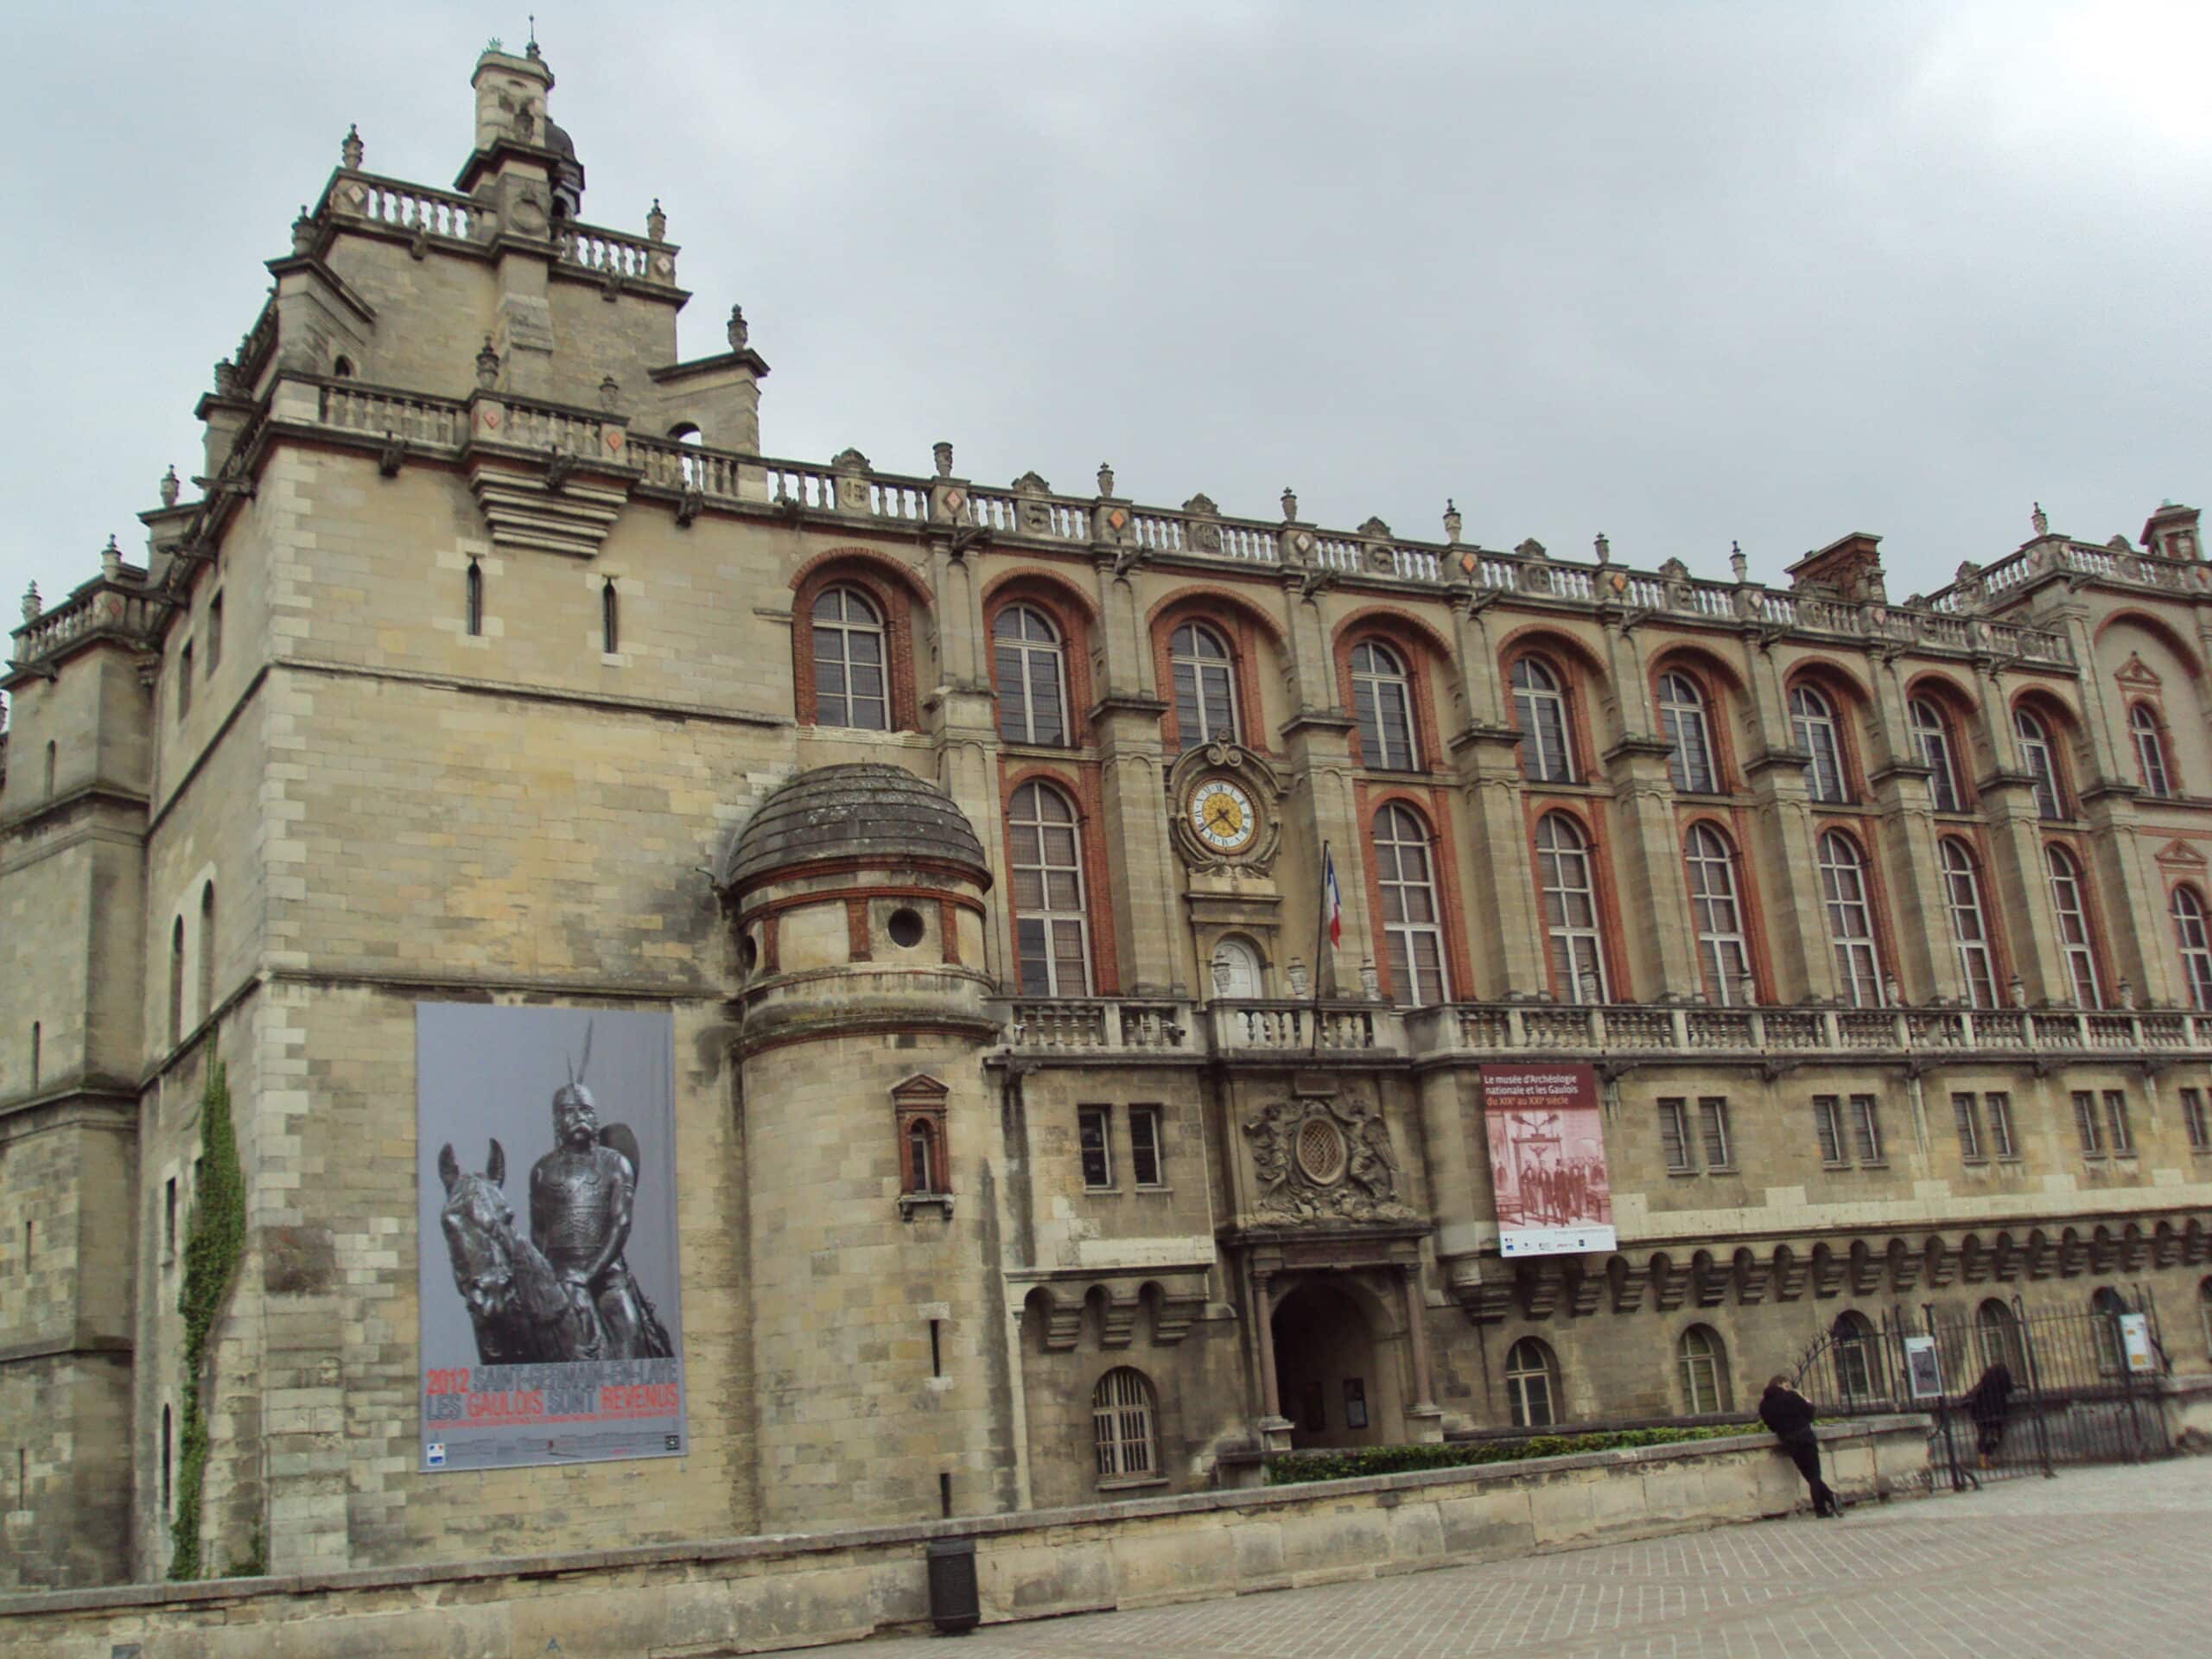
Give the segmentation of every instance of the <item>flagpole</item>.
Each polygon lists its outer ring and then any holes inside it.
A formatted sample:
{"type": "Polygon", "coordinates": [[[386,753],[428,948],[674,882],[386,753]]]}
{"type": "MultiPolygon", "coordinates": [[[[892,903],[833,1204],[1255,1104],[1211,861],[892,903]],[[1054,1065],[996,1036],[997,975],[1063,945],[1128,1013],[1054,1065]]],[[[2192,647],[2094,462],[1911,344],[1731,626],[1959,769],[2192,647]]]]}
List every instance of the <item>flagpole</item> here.
{"type": "Polygon", "coordinates": [[[1323,863],[1317,909],[1317,924],[1309,1052],[1317,1053],[1320,1025],[1320,1005],[1323,980],[1323,950],[1326,940],[1330,910],[1330,876],[1331,862],[1330,843],[1325,839],[1323,852],[1323,863]]]}

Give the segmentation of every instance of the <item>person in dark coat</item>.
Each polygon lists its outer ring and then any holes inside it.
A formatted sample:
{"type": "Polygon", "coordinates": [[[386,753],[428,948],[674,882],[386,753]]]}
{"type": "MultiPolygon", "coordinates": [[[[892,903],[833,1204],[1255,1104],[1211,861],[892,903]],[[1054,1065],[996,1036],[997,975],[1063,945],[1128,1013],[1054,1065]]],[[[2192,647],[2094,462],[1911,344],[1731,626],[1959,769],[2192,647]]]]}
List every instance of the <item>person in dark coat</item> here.
{"type": "Polygon", "coordinates": [[[1840,1516],[1841,1509],[1834,1493],[1821,1478],[1817,1440],[1813,1428],[1814,1409],[1810,1402],[1791,1387],[1787,1377],[1778,1374],[1770,1379],[1761,1398],[1758,1415],[1790,1455],[1808,1485],[1815,1517],[1827,1518],[1840,1516]]]}
{"type": "Polygon", "coordinates": [[[2001,1360],[1990,1364],[1961,1403],[1975,1427],[1980,1465],[1986,1469],[2000,1447],[2005,1427],[2009,1396],[2016,1386],[2007,1366],[2001,1360]]]}

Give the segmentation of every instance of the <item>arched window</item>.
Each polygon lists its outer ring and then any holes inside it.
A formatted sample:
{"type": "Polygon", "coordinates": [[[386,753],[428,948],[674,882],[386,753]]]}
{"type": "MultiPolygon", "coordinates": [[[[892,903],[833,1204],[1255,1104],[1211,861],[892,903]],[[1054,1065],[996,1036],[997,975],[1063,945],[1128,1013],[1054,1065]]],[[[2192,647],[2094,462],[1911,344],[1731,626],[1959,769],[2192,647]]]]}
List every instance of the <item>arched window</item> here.
{"type": "Polygon", "coordinates": [[[603,654],[614,654],[620,650],[619,600],[616,586],[611,578],[603,582],[601,598],[602,649],[603,654]]]}
{"type": "Polygon", "coordinates": [[[202,1020],[211,1016],[214,1008],[216,978],[215,896],[213,882],[203,884],[200,911],[199,1007],[202,1020]]]}
{"type": "Polygon", "coordinates": [[[2093,1335],[2100,1372],[2108,1375],[2118,1375],[2125,1369],[2125,1352],[2120,1321],[2130,1310],[2123,1299],[2111,1287],[2101,1287],[2093,1294],[2090,1304],[2093,1335]]]}
{"type": "Polygon", "coordinates": [[[183,1027],[185,934],[184,922],[181,914],[174,921],[169,965],[168,1004],[168,1039],[172,1046],[181,1040],[183,1027]]]}
{"type": "Polygon", "coordinates": [[[940,1191],[933,1134],[928,1122],[918,1118],[910,1123],[908,1129],[908,1192],[920,1193],[933,1193],[940,1191]]]}
{"type": "Polygon", "coordinates": [[[351,359],[341,353],[334,359],[333,368],[333,377],[336,378],[350,378],[355,376],[355,368],[351,359]]]}
{"type": "Polygon", "coordinates": [[[1819,837],[1816,854],[1840,988],[1855,1007],[1879,1007],[1882,995],[1864,860],[1856,843],[1840,832],[1831,830],[1819,837]]]}
{"type": "Polygon", "coordinates": [[[2021,1383],[2024,1382],[2017,1319],[2009,1306],[1998,1298],[1986,1298],[1980,1304],[1975,1316],[1976,1339],[1983,1368],[2002,1363],[2021,1383]]]}
{"type": "Polygon", "coordinates": [[[2053,820],[2063,817],[2063,798],[2060,786],[2055,754],[2049,732],[2041,719],[2026,709],[2016,709],[2014,723],[2023,763],[2032,779],[2038,815],[2053,820]]]}
{"type": "Polygon", "coordinates": [[[1878,1338],[1869,1320],[1853,1309],[1839,1313],[1831,1329],[1831,1357],[1840,1397],[1847,1402],[1865,1403],[1876,1398],[1885,1377],[1878,1338]]]}
{"type": "Polygon", "coordinates": [[[993,626],[999,734],[1004,741],[1058,746],[1067,741],[1064,647],[1058,632],[1041,612],[1026,605],[1009,605],[998,611],[993,626]]]}
{"type": "Polygon", "coordinates": [[[1211,742],[1236,741],[1238,730],[1233,658],[1228,646],[1212,629],[1192,621],[1176,628],[1170,638],[1171,670],[1179,746],[1185,751],[1211,742]]]}
{"type": "Polygon", "coordinates": [[[2163,732],[2157,713],[2148,703],[2138,702],[2131,709],[2129,722],[2141,779],[2145,791],[2153,797],[2165,798],[2172,793],[2163,732]]]}
{"type": "Polygon", "coordinates": [[[1806,777],[1812,798],[1823,803],[1843,803],[1848,799],[1839,724],[1834,706],[1824,693],[1809,686],[1800,686],[1790,694],[1790,707],[1796,747],[1810,758],[1806,777]]]}
{"type": "Polygon", "coordinates": [[[816,599],[811,614],[817,720],[821,725],[871,730],[889,729],[885,626],[874,605],[863,594],[850,588],[831,587],[816,599]]]}
{"type": "Polygon", "coordinates": [[[2193,1005],[2199,1010],[2212,1010],[2212,938],[2209,938],[2203,903],[2194,889],[2186,886],[2175,888],[2169,905],[2193,1005]]]}
{"type": "Polygon", "coordinates": [[[1675,789],[1690,793],[1717,793],[1719,786],[1709,721],[1704,696],[1695,680],[1679,671],[1662,675],[1657,689],[1662,736],[1670,746],[1669,772],[1675,789]]]}
{"type": "Polygon", "coordinates": [[[1685,1414],[1694,1415],[1724,1414],[1732,1410],[1732,1390],[1723,1340],[1707,1325],[1693,1325],[1684,1332],[1677,1344],[1678,1364],[1685,1414]]]}
{"type": "Polygon", "coordinates": [[[2068,850],[2053,844],[2045,849],[2060,945],[2077,1006],[2091,1008],[2101,1007],[2102,1001],[2087,903],[2079,866],[2068,850]]]}
{"type": "Polygon", "coordinates": [[[1544,906],[1555,995],[1570,1002],[1608,1001],[1608,988],[1599,938],[1595,887],[1588,840],[1574,818],[1555,811],[1540,819],[1536,833],[1538,871],[1544,906]]]}
{"type": "Polygon", "coordinates": [[[1440,912],[1433,884],[1428,828],[1412,810],[1395,803],[1383,805],[1373,819],[1373,854],[1383,916],[1386,946],[1394,995],[1402,1007],[1428,1007],[1448,1001],[1440,912]]]}
{"type": "Polygon", "coordinates": [[[1685,859],[1700,969],[1710,996],[1723,1006],[1749,1000],[1745,983],[1750,976],[1734,850],[1724,836],[1709,824],[1694,824],[1685,837],[1685,859]]]}
{"type": "Polygon", "coordinates": [[[1927,698],[1916,698],[1910,704],[1910,718],[1914,737],[1923,763],[1930,769],[1929,789],[1935,810],[1954,812],[1963,810],[1965,798],[1958,773],[1949,725],[1936,705],[1927,698]]]}
{"type": "Polygon", "coordinates": [[[484,580],[480,564],[472,558],[467,566],[465,579],[465,626],[467,633],[472,637],[480,637],[483,632],[484,613],[484,580]]]}
{"type": "Polygon", "coordinates": [[[1015,939],[1020,993],[1027,996],[1079,997],[1090,995],[1087,924],[1076,814],[1066,797],[1048,785],[1032,782],[1014,791],[1008,811],[1009,858],[1012,868],[1015,939]]]}
{"type": "Polygon", "coordinates": [[[1549,1427],[1555,1422],[1556,1369],[1554,1357],[1547,1344],[1535,1338],[1523,1338],[1512,1344],[1506,1357],[1505,1377],[1513,1427],[1535,1428],[1549,1427]]]}
{"type": "Polygon", "coordinates": [[[1523,735],[1522,760],[1525,775],[1531,779],[1548,782],[1573,782],[1577,780],[1567,698],[1560,679],[1547,664],[1534,657],[1523,657],[1516,663],[1510,675],[1516,721],[1523,735]]]}
{"type": "Polygon", "coordinates": [[[1940,844],[1948,918],[1964,988],[1971,1005],[1985,1008],[1998,1006],[1994,964],[1983,911],[1974,858],[1965,844],[1955,837],[1946,837],[1940,844]]]}
{"type": "Polygon", "coordinates": [[[1405,665],[1394,651],[1379,643],[1363,642],[1353,647],[1351,657],[1354,709],[1363,760],[1370,768],[1414,771],[1420,766],[1415,741],[1410,680],[1405,665]]]}
{"type": "Polygon", "coordinates": [[[1109,1370],[1095,1387],[1092,1402],[1096,1472],[1101,1480],[1138,1478],[1153,1476],[1159,1471],[1152,1387],[1141,1372],[1127,1366],[1109,1370]]]}
{"type": "Polygon", "coordinates": [[[1264,980],[1260,957],[1251,944],[1242,939],[1228,937],[1217,941],[1211,962],[1214,995],[1230,1000],[1257,999],[1264,995],[1264,980]]]}

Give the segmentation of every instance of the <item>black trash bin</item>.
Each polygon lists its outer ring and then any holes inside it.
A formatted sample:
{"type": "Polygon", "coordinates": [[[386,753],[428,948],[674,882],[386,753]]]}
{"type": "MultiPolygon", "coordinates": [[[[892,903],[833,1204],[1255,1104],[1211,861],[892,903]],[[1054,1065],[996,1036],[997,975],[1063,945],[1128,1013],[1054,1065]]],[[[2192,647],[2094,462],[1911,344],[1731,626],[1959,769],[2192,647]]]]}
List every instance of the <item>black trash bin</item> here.
{"type": "Polygon", "coordinates": [[[926,1547],[928,1582],[931,1617],[939,1634],[963,1634],[973,1630],[980,1622],[980,1602],[976,1560],[976,1540],[972,1537],[930,1540],[926,1547]]]}

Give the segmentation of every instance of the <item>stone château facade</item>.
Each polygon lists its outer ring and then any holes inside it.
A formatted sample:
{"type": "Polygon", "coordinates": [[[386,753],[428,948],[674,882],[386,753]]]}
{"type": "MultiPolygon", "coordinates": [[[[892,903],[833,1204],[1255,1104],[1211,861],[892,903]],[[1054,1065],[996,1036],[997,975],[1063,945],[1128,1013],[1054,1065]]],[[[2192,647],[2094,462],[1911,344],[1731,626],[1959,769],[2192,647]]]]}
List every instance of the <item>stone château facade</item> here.
{"type": "Polygon", "coordinates": [[[1789,588],[1581,560],[1399,535],[1275,518],[1137,505],[1103,467],[1091,491],[970,483],[946,443],[917,472],[762,457],[760,356],[734,310],[725,353],[677,360],[677,251],[656,203],[643,236],[590,227],[536,50],[478,62],[474,149],[452,191],[377,176],[354,135],[208,394],[201,476],[167,479],[135,549],[15,630],[0,834],[0,1585],[79,1585],[163,1574],[181,1376],[178,1237],[192,1212],[204,1070],[226,1065],[247,1195],[241,1273],[214,1331],[202,1559],[301,1570],[898,1521],[1205,1485],[1261,1444],[1389,1443],[1485,1426],[1731,1410],[1852,1306],[2086,1304],[2101,1285],[2150,1286],[2175,1366],[2203,1370],[2212,1021],[2212,582],[2193,509],[2159,507],[2134,544],[2047,531],[1927,600],[1889,601],[1873,536],[1850,535],[1792,567],[1789,588]],[[671,1012],[691,1444],[682,1458],[458,1475],[416,1471],[414,1005],[467,999],[671,1012]],[[1611,1255],[1500,1258],[1477,1068],[1529,1057],[1595,1065],[1620,1243],[1611,1255]],[[1324,844],[1340,880],[1343,942],[1317,951],[1324,844]]]}

